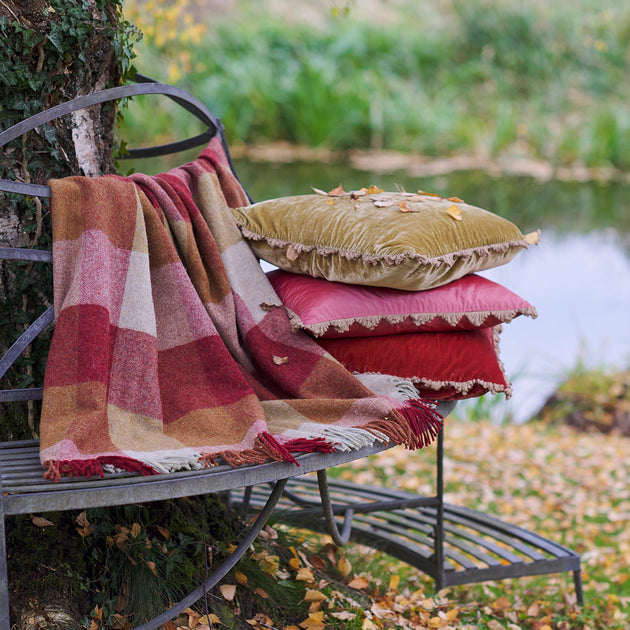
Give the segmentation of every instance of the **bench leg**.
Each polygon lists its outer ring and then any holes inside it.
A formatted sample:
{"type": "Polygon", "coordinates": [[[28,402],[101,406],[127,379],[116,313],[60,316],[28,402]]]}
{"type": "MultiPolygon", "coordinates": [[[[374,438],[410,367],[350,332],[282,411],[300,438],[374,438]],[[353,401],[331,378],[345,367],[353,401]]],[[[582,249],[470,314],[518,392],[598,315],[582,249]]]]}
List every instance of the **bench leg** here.
{"type": "Polygon", "coordinates": [[[5,518],[3,501],[0,493],[0,630],[10,630],[9,588],[7,566],[6,544],[5,531],[5,518]]]}

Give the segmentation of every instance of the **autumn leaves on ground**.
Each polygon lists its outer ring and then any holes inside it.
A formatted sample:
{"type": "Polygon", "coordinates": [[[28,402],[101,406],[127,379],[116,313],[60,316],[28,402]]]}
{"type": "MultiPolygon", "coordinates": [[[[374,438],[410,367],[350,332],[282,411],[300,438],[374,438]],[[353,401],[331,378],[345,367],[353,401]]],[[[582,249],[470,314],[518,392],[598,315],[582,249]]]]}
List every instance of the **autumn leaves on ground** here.
{"type": "MultiPolygon", "coordinates": [[[[392,628],[482,630],[623,630],[630,625],[630,491],[629,438],[613,434],[585,433],[564,425],[550,426],[538,422],[500,427],[488,421],[472,422],[454,417],[447,420],[445,437],[446,501],[484,511],[573,548],[581,554],[586,604],[582,609],[576,606],[571,573],[448,588],[435,595],[430,579],[406,565],[364,547],[335,548],[327,539],[278,526],[268,527],[250,555],[208,601],[210,614],[190,611],[176,620],[172,628],[242,627],[317,630],[327,628],[392,628]]],[[[431,448],[411,454],[399,447],[344,469],[341,476],[359,483],[382,485],[395,478],[402,488],[420,494],[433,492],[435,450],[431,448]]]]}

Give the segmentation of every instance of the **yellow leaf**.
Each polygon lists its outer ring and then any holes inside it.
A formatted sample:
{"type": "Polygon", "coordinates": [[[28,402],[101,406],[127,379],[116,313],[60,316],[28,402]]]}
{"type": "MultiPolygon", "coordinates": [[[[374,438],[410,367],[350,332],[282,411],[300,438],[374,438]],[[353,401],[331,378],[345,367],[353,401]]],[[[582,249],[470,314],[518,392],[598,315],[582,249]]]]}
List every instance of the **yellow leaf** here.
{"type": "Polygon", "coordinates": [[[329,205],[335,205],[335,201],[330,199],[326,201],[326,204],[329,205]]]}
{"type": "Polygon", "coordinates": [[[352,579],[348,584],[349,587],[359,590],[367,589],[369,586],[369,581],[364,577],[360,576],[352,579]]]}
{"type": "Polygon", "coordinates": [[[455,202],[463,203],[463,200],[457,197],[448,197],[447,200],[455,202]]]}
{"type": "Polygon", "coordinates": [[[42,517],[31,515],[31,519],[33,524],[38,527],[43,528],[51,526],[55,526],[55,523],[54,523],[43,517],[42,517]]]}
{"type": "Polygon", "coordinates": [[[289,363],[289,359],[290,358],[286,357],[273,356],[273,363],[276,365],[283,365],[289,363]]]}
{"type": "Polygon", "coordinates": [[[304,601],[309,602],[321,601],[327,599],[326,595],[320,591],[312,589],[307,589],[305,594],[304,601]]]}
{"type": "Polygon", "coordinates": [[[446,213],[454,219],[458,221],[462,221],[463,219],[461,211],[459,207],[455,205],[452,205],[446,209],[446,213]]]}
{"type": "Polygon", "coordinates": [[[524,237],[525,241],[530,245],[534,245],[538,244],[540,232],[539,231],[535,231],[527,234],[524,237]]]}
{"type": "Polygon", "coordinates": [[[394,591],[398,589],[400,581],[400,575],[396,574],[397,575],[392,575],[391,579],[390,577],[389,589],[394,591]]]}
{"type": "Polygon", "coordinates": [[[219,587],[222,595],[227,601],[232,602],[235,596],[236,585],[224,584],[219,587]]]}
{"type": "Polygon", "coordinates": [[[142,529],[140,524],[138,523],[134,523],[131,528],[131,532],[130,532],[132,537],[135,538],[140,534],[141,530],[142,529]]]}
{"type": "Polygon", "coordinates": [[[498,599],[492,604],[490,605],[496,610],[503,610],[511,607],[512,603],[507,598],[502,596],[498,599]]]}
{"type": "Polygon", "coordinates": [[[310,568],[303,567],[298,570],[298,572],[296,576],[296,580],[309,582],[314,581],[314,575],[310,568]]]}
{"type": "Polygon", "coordinates": [[[235,572],[234,576],[237,583],[243,585],[247,584],[247,576],[240,572],[236,571],[235,572]]]}
{"type": "Polygon", "coordinates": [[[400,212],[411,213],[417,212],[417,210],[408,205],[407,201],[406,200],[402,200],[401,202],[397,204],[398,208],[399,208],[400,212]]]}
{"type": "Polygon", "coordinates": [[[324,615],[323,611],[319,611],[309,614],[308,618],[299,624],[299,626],[307,630],[322,630],[326,627],[324,623],[324,615]]]}
{"type": "Polygon", "coordinates": [[[455,620],[458,616],[459,612],[458,610],[454,608],[446,612],[446,620],[450,622],[455,620]]]}
{"type": "Polygon", "coordinates": [[[425,192],[427,191],[418,190],[418,194],[428,196],[437,197],[441,197],[440,195],[433,193],[425,192]]]}
{"type": "Polygon", "coordinates": [[[289,244],[287,248],[286,255],[287,259],[293,262],[294,261],[298,258],[299,254],[299,253],[293,244],[289,244]]]}
{"type": "Polygon", "coordinates": [[[347,194],[344,190],[341,184],[339,186],[335,188],[328,192],[329,197],[330,196],[343,196],[347,194]]]}
{"type": "Polygon", "coordinates": [[[220,620],[218,616],[214,614],[210,613],[208,614],[203,616],[199,618],[198,623],[203,624],[211,625],[220,623],[220,620]]]}
{"type": "Polygon", "coordinates": [[[337,568],[342,575],[342,576],[347,577],[350,573],[352,569],[351,563],[343,556],[341,556],[337,564],[337,568]]]}
{"type": "Polygon", "coordinates": [[[296,570],[300,568],[301,564],[300,559],[296,557],[294,557],[289,560],[289,564],[291,568],[296,569],[296,570]]]}
{"type": "Polygon", "coordinates": [[[254,591],[254,593],[265,599],[267,599],[271,596],[268,593],[261,588],[259,587],[257,587],[254,591]]]}
{"type": "Polygon", "coordinates": [[[270,555],[260,562],[260,567],[262,571],[269,574],[274,575],[278,572],[279,566],[279,557],[275,555],[270,555]]]}
{"type": "Polygon", "coordinates": [[[156,568],[155,563],[151,561],[146,561],[146,564],[151,571],[156,577],[158,576],[156,568]]]}
{"type": "Polygon", "coordinates": [[[166,540],[170,540],[170,534],[169,530],[164,527],[158,525],[157,528],[159,532],[166,540]]]}
{"type": "Polygon", "coordinates": [[[367,194],[377,194],[385,191],[374,185],[370,185],[367,190],[367,194]]]}

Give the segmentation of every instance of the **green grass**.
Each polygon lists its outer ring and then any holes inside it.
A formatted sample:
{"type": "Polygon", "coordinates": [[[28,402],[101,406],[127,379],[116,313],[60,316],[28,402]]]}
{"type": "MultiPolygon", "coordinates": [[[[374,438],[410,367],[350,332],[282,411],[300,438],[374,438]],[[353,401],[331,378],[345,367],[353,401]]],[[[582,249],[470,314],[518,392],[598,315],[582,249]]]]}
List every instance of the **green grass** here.
{"type": "MultiPolygon", "coordinates": [[[[187,12],[184,1],[174,2],[179,15],[137,10],[140,1],[126,3],[127,13],[146,31],[136,64],[140,71],[186,88],[210,106],[222,119],[233,142],[253,143],[280,141],[338,149],[367,147],[417,152],[432,156],[463,152],[541,158],[560,164],[581,163],[630,169],[630,119],[626,106],[630,96],[626,44],[630,30],[630,16],[620,0],[601,10],[599,3],[583,0],[578,11],[573,3],[531,4],[506,1],[471,0],[455,2],[449,10],[432,2],[401,2],[394,8],[381,2],[377,11],[363,15],[360,3],[348,3],[348,14],[323,11],[316,25],[285,17],[251,2],[241,2],[227,15],[215,17],[198,10],[194,27],[204,31],[195,42],[181,23],[187,12]],[[378,11],[388,13],[383,20],[378,11]]],[[[179,114],[154,115],[154,106],[147,101],[129,111],[124,132],[134,140],[138,128],[150,139],[184,135],[194,123],[179,114]]]]}

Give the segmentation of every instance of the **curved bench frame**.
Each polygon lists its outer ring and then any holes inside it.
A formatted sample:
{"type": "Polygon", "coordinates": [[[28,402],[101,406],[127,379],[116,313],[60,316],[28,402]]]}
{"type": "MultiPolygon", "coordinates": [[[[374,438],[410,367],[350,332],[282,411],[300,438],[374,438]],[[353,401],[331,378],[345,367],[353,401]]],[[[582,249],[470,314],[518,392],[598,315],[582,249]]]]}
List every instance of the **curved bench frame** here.
{"type": "MultiPolygon", "coordinates": [[[[443,431],[438,436],[436,496],[419,497],[385,489],[344,488],[343,482],[328,483],[326,469],[371,455],[394,445],[384,444],[344,453],[312,453],[296,457],[299,465],[281,462],[235,468],[225,466],[197,471],[189,471],[145,477],[129,473],[109,473],[102,479],[71,478],[55,483],[43,478],[37,440],[0,443],[0,630],[10,630],[8,586],[4,518],[10,515],[120,505],[211,493],[236,491],[234,499],[246,510],[252,506],[261,511],[233,553],[197,588],[172,607],[134,630],[151,630],[169,621],[201,598],[230,571],[247,550],[267,521],[278,501],[291,501],[300,508],[287,511],[289,521],[308,519],[307,526],[312,529],[328,531],[336,544],[343,545],[354,535],[361,542],[383,548],[432,576],[438,589],[448,585],[542,573],[573,570],[578,602],[582,603],[579,555],[558,546],[557,559],[536,561],[515,567],[516,563],[480,570],[471,566],[461,571],[453,571],[445,555],[445,544],[452,508],[443,501],[443,431]],[[370,514],[384,512],[399,520],[399,510],[409,522],[410,538],[393,539],[391,530],[366,521],[370,514]],[[411,548],[424,527],[431,554],[411,548]],[[405,516],[409,510],[432,510],[430,524],[426,525],[426,516],[419,514],[421,525],[405,516]],[[317,471],[319,499],[314,498],[312,482],[295,477],[317,471]],[[365,500],[353,503],[341,500],[355,491],[365,500]],[[261,492],[260,484],[272,484],[272,492],[261,492]],[[285,488],[289,479],[292,491],[285,488]]],[[[219,137],[233,171],[236,175],[221,122],[198,100],[183,90],[136,74],[137,84],[118,87],[79,97],[40,113],[0,133],[0,148],[29,131],[56,118],[95,104],[143,94],[160,94],[169,97],[203,122],[208,129],[197,136],[165,145],[129,150],[123,158],[143,158],[170,154],[207,143],[215,135],[219,137]]],[[[0,379],[30,344],[55,319],[52,305],[32,323],[0,359],[0,379]]],[[[51,251],[0,247],[0,259],[52,263],[51,251]]],[[[50,187],[0,179],[0,191],[50,198],[50,187]]],[[[40,386],[22,389],[0,390],[0,402],[40,400],[44,391],[40,386]]],[[[504,523],[475,512],[474,521],[498,540],[506,537],[504,523]]],[[[437,410],[445,417],[454,408],[454,403],[442,403],[437,410]]]]}

